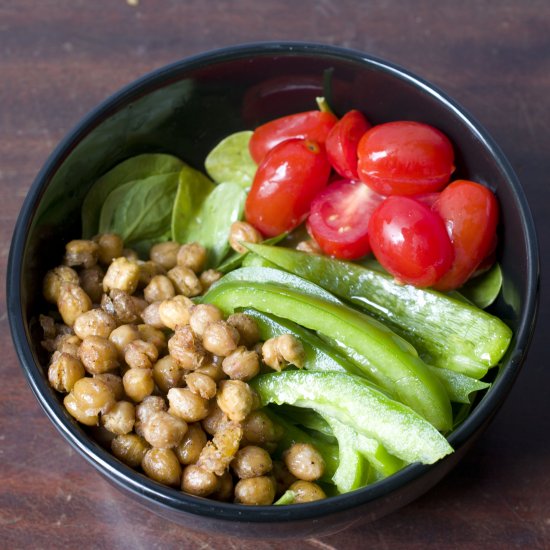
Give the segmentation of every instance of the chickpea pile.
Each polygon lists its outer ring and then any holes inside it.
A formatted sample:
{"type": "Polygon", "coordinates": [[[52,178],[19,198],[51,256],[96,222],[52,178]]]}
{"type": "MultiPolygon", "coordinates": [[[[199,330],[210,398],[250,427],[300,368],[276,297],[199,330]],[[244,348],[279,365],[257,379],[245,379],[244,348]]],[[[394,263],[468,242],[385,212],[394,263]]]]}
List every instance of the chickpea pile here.
{"type": "MultiPolygon", "coordinates": [[[[302,367],[303,347],[291,334],[261,342],[255,320],[240,312],[225,318],[215,306],[191,301],[222,276],[220,272],[205,268],[206,250],[197,243],[162,242],[151,247],[149,261],[140,260],[134,251],[125,248],[119,235],[105,233],[90,240],[73,240],[67,244],[62,264],[45,275],[43,290],[44,298],[58,309],[39,317],[44,334],[43,346],[51,355],[47,376],[52,387],[63,395],[64,407],[77,421],[85,425],[122,462],[141,471],[154,480],[193,495],[251,505],[270,505],[290,487],[299,503],[326,497],[317,481],[324,473],[323,457],[311,444],[295,443],[276,459],[272,457],[283,431],[260,406],[259,399],[247,382],[262,371],[279,370],[291,364],[302,367]]],[[[239,224],[239,234],[247,231],[239,224]]]]}

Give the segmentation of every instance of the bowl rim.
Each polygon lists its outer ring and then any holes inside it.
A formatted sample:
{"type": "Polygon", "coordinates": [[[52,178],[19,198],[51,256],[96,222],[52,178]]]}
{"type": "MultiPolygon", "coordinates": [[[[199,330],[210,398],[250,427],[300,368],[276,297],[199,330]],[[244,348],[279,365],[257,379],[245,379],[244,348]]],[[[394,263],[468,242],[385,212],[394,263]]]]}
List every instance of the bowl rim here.
{"type": "Polygon", "coordinates": [[[206,51],[168,64],[147,73],[112,94],[85,115],[62,139],[47,159],[28,191],[14,229],[8,261],[7,282],[8,314],[13,343],[28,383],[44,411],[60,433],[87,461],[121,488],[166,508],[220,520],[256,522],[299,521],[344,511],[388,495],[398,488],[413,483],[432,467],[414,463],[391,477],[356,491],[325,500],[286,507],[263,506],[253,507],[198,498],[159,484],[131,468],[121,468],[118,460],[89,437],[71,420],[49,388],[31,351],[27,328],[23,322],[21,288],[22,264],[27,235],[37,206],[53,175],[80,141],[99,124],[131,100],[161,87],[188,71],[201,67],[254,56],[293,55],[331,57],[384,72],[421,89],[459,117],[495,160],[508,183],[517,202],[526,237],[527,281],[526,304],[512,343],[514,351],[501,370],[501,374],[470,416],[448,438],[455,452],[480,430],[494,416],[511,387],[521,368],[532,338],[538,309],[539,267],[538,245],[534,222],[525,194],[511,166],[500,148],[479,122],[463,107],[435,85],[396,64],[358,50],[311,42],[251,42],[206,51]]]}

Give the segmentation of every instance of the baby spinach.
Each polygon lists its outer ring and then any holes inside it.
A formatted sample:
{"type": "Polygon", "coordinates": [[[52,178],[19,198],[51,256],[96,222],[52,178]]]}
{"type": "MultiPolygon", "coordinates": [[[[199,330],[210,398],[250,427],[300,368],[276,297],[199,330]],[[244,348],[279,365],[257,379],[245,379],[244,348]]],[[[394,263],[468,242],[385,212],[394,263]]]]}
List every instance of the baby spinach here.
{"type": "Polygon", "coordinates": [[[502,287],[502,272],[499,264],[495,263],[489,270],[476,277],[469,280],[458,291],[469,300],[480,308],[484,309],[491,305],[497,297],[502,287]]]}
{"type": "Polygon", "coordinates": [[[171,211],[178,185],[179,172],[167,173],[169,174],[156,175],[133,181],[117,186],[107,197],[101,210],[99,225],[99,233],[117,233],[123,238],[126,245],[142,253],[146,252],[146,247],[168,238],[170,234],[171,211]]]}
{"type": "Polygon", "coordinates": [[[205,160],[205,168],[210,177],[218,183],[231,182],[239,185],[245,189],[251,186],[257,167],[249,152],[249,142],[253,132],[251,131],[242,131],[230,135],[223,139],[208,155],[205,160]]]}
{"type": "Polygon", "coordinates": [[[177,174],[185,164],[179,159],[169,154],[142,154],[128,159],[117,165],[95,182],[85,198],[82,207],[82,228],[83,238],[90,238],[98,233],[101,213],[106,201],[111,193],[116,189],[131,182],[136,182],[154,176],[160,176],[177,174]]]}

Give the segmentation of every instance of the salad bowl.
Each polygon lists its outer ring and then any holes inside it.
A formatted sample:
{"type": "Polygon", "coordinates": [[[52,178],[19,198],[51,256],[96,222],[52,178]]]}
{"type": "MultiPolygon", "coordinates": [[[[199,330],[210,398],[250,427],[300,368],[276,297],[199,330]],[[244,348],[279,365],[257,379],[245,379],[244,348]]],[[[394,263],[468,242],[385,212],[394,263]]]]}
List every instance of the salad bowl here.
{"type": "Polygon", "coordinates": [[[295,43],[260,43],[225,48],[184,59],[146,75],[117,92],[88,114],[57,146],[32,184],[17,222],[11,246],[8,273],[8,308],[12,336],[24,373],[37,400],[62,437],[102,475],[123,492],[153,512],[192,529],[248,537],[304,537],[334,533],[357,522],[370,522],[407,504],[429,490],[453,468],[485,430],[507,396],[525,360],[535,322],[538,296],[538,256],[535,229],[523,190],[501,150],[477,121],[441,90],[404,69],[361,52],[317,44],[295,43]],[[512,342],[499,366],[492,369],[492,387],[480,398],[470,414],[447,438],[455,451],[433,465],[412,464],[388,478],[358,490],[320,501],[290,506],[246,506],[203,499],[161,485],[124,466],[69,416],[47,379],[47,359],[41,347],[38,317],[42,307],[41,288],[43,276],[61,256],[68,237],[80,238],[80,214],[83,201],[94,181],[117,163],[140,153],[165,152],[179,157],[197,169],[203,169],[205,156],[222,138],[236,131],[251,129],[273,118],[314,108],[315,98],[323,95],[338,114],[353,109],[363,110],[374,124],[394,120],[417,120],[436,126],[448,136],[456,148],[457,176],[485,182],[497,195],[501,212],[497,258],[503,273],[502,290],[489,309],[513,330],[512,342]]]}

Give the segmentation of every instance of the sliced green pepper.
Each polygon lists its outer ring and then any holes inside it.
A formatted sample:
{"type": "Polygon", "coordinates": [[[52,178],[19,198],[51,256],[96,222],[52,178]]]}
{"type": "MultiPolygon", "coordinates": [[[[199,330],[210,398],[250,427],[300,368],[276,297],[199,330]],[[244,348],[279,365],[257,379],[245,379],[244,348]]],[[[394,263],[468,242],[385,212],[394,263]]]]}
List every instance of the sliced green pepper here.
{"type": "MultiPolygon", "coordinates": [[[[237,308],[249,307],[290,319],[306,327],[329,335],[349,348],[367,361],[354,361],[358,367],[363,369],[366,375],[394,397],[409,406],[442,431],[448,431],[452,425],[452,413],[449,399],[442,385],[415,353],[414,348],[379,322],[335,300],[330,301],[311,292],[307,294],[281,284],[251,282],[240,280],[227,280],[223,278],[207,292],[202,301],[216,305],[227,314],[231,313],[237,308]]],[[[301,287],[316,288],[311,282],[301,287]]],[[[329,294],[320,289],[319,295],[329,294]]],[[[245,269],[232,272],[232,276],[245,269]]]]}
{"type": "Polygon", "coordinates": [[[512,333],[510,328],[498,318],[468,303],[429,289],[420,289],[410,285],[399,285],[390,275],[352,263],[284,248],[250,244],[248,249],[285,269],[307,279],[360,307],[384,322],[393,330],[412,342],[426,362],[477,378],[482,378],[490,367],[499,362],[509,345],[512,333]]]}
{"type": "Polygon", "coordinates": [[[257,392],[263,405],[271,403],[281,404],[285,403],[312,409],[327,417],[331,417],[352,428],[358,433],[377,440],[392,454],[408,463],[419,462],[431,464],[452,452],[452,448],[444,437],[428,422],[408,407],[390,398],[368,385],[362,378],[343,373],[296,371],[289,370],[271,374],[261,375],[252,380],[250,384],[257,392]]]}

